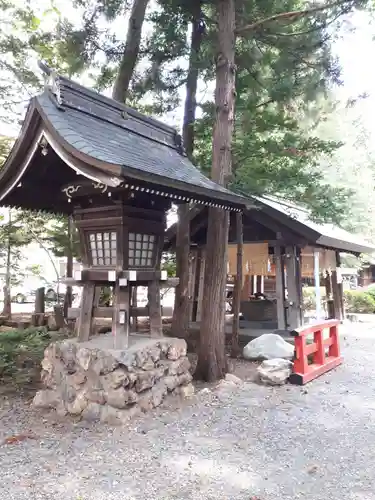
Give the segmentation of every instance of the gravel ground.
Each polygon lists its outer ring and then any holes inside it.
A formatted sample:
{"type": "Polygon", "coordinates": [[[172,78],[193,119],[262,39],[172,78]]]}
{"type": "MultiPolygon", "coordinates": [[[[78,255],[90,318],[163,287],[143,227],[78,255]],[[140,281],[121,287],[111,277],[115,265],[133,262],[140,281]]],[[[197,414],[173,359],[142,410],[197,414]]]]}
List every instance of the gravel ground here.
{"type": "MultiPolygon", "coordinates": [[[[341,342],[346,364],[303,388],[292,386],[277,388],[263,387],[248,381],[236,391],[218,398],[205,391],[187,402],[170,401],[167,405],[123,428],[100,427],[70,420],[58,420],[53,413],[42,413],[32,409],[24,399],[2,399],[0,413],[0,500],[40,499],[49,500],[165,500],[177,499],[206,500],[290,500],[298,498],[320,500],[375,500],[375,469],[373,465],[375,450],[375,381],[373,374],[375,346],[370,326],[352,324],[341,342]],[[17,442],[3,442],[12,435],[22,435],[17,442]]],[[[238,366],[238,373],[245,374],[244,363],[238,366]]]]}

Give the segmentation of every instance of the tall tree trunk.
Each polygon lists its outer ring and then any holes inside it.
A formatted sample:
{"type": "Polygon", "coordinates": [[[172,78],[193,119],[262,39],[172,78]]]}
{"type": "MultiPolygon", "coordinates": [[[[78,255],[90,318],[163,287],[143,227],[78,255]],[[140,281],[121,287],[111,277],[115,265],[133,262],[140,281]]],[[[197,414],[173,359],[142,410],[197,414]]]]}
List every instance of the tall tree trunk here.
{"type": "MultiPolygon", "coordinates": [[[[188,292],[189,280],[190,225],[189,210],[189,203],[183,203],[178,206],[178,219],[176,241],[176,273],[179,278],[179,283],[175,291],[175,297],[172,326],[172,332],[174,336],[183,337],[187,335],[189,324],[189,296],[188,292]]],[[[188,158],[192,160],[194,145],[194,125],[196,110],[196,96],[199,72],[198,65],[198,59],[202,41],[201,10],[201,2],[198,2],[193,13],[189,68],[187,77],[183,127],[183,142],[188,158]]]]}
{"type": "Polygon", "coordinates": [[[12,252],[10,233],[12,221],[12,214],[11,209],[9,209],[8,232],[7,238],[6,253],[6,265],[5,284],[3,288],[4,302],[2,315],[7,317],[11,317],[11,250],[12,252]]]}
{"type": "MultiPolygon", "coordinates": [[[[213,381],[223,377],[227,369],[227,362],[225,352],[225,300],[229,215],[226,211],[211,207],[209,211],[207,236],[205,278],[205,291],[203,301],[203,312],[200,335],[200,345],[198,357],[197,375],[207,381],[213,381]]],[[[213,142],[212,179],[222,185],[227,185],[231,171],[231,147],[233,134],[235,98],[235,0],[217,0],[218,22],[218,52],[216,66],[216,89],[215,93],[216,119],[214,127],[213,142]]]]}
{"type": "Polygon", "coordinates": [[[125,103],[127,96],[130,83],[138,57],[140,47],[143,24],[146,10],[149,0],[134,0],[128,24],[128,28],[124,52],[122,57],[112,93],[113,99],[120,102],[125,103]]]}
{"type": "MultiPolygon", "coordinates": [[[[73,222],[71,217],[69,215],[68,220],[67,230],[68,234],[68,244],[66,260],[66,277],[71,278],[73,275],[73,253],[72,249],[73,243],[73,233],[72,226],[73,222]]],[[[66,286],[66,293],[64,298],[64,302],[63,309],[64,318],[67,318],[69,308],[72,307],[72,286],[66,286]]]]}

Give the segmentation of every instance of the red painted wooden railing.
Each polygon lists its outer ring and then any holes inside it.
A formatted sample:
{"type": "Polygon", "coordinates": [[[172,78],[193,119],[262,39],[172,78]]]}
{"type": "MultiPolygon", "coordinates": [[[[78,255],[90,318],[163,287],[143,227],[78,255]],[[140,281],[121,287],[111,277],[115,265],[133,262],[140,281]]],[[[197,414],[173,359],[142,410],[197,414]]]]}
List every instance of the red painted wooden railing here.
{"type": "Polygon", "coordinates": [[[341,364],[343,360],[340,354],[338,327],[341,321],[334,319],[308,325],[295,330],[291,333],[295,338],[295,354],[293,366],[293,372],[289,379],[291,383],[303,385],[337,366],[341,364]],[[314,334],[313,343],[307,345],[307,336],[314,334]],[[308,365],[308,357],[313,354],[313,363],[308,365]],[[324,332],[329,328],[329,337],[325,339],[324,332]],[[326,349],[328,346],[328,355],[326,355],[326,349]]]}

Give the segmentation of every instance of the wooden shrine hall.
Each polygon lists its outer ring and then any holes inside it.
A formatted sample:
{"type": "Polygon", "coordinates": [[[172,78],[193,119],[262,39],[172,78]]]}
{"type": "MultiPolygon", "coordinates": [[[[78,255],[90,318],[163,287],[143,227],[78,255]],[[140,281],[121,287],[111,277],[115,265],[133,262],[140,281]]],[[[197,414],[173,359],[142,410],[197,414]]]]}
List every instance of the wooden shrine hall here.
{"type": "MultiPolygon", "coordinates": [[[[314,284],[316,296],[316,316],[320,319],[325,316],[342,320],[344,315],[343,294],[340,272],[340,252],[358,255],[362,253],[372,253],[375,249],[372,245],[359,237],[331,224],[320,224],[314,221],[307,210],[288,202],[271,197],[253,197],[248,200],[251,207],[244,211],[242,219],[243,234],[241,300],[240,309],[246,327],[256,330],[290,330],[303,325],[304,319],[302,285],[307,284],[314,284]],[[327,311],[321,309],[321,287],[326,287],[327,311]]],[[[200,322],[202,296],[204,292],[204,279],[205,249],[208,211],[203,207],[195,207],[190,210],[191,266],[189,290],[190,302],[190,322],[200,322]]],[[[228,258],[228,284],[232,284],[237,273],[237,235],[235,214],[231,214],[229,235],[228,258]]],[[[172,225],[167,232],[165,250],[173,251],[175,247],[176,225],[172,225]]]]}
{"type": "Polygon", "coordinates": [[[112,315],[112,327],[117,347],[126,347],[128,342],[129,322],[129,299],[131,287],[140,285],[149,287],[149,309],[151,335],[161,335],[160,283],[167,278],[166,273],[160,270],[167,212],[173,203],[191,203],[217,207],[231,211],[242,211],[247,205],[248,201],[206,178],[187,158],[182,146],[181,138],[174,129],[54,73],[43,65],[45,76],[45,88],[43,93],[31,99],[21,132],[0,173],[0,205],[67,215],[72,215],[79,232],[83,267],[73,278],[75,284],[83,286],[82,302],[79,314],[77,332],[79,341],[87,341],[92,331],[92,322],[95,315],[95,291],[101,286],[109,285],[114,287],[114,301],[112,315]]]}

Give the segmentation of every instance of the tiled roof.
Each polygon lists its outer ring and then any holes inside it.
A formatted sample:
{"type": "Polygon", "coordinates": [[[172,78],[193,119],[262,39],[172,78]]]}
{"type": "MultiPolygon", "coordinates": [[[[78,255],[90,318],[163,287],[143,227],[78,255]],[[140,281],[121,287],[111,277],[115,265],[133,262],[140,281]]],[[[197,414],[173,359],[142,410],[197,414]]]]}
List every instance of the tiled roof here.
{"type": "Polygon", "coordinates": [[[59,89],[59,99],[48,90],[36,98],[39,108],[46,119],[61,138],[77,151],[103,162],[122,166],[124,177],[135,178],[189,191],[213,199],[226,201],[239,205],[246,205],[246,199],[233,193],[204,176],[188,159],[181,145],[181,138],[174,129],[158,121],[141,114],[136,111],[67,79],[59,76],[56,81],[59,89]]]}

